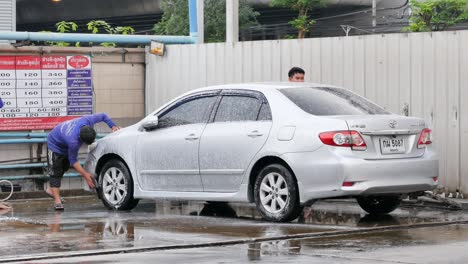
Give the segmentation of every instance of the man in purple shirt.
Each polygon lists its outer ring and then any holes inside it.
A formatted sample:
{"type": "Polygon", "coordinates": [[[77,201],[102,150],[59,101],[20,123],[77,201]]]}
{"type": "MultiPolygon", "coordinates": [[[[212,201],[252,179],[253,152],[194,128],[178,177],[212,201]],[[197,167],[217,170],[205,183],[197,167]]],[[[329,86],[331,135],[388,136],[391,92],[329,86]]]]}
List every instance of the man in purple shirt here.
{"type": "Polygon", "coordinates": [[[1,98],[0,99],[0,108],[2,108],[4,104],[1,98]]]}
{"type": "Polygon", "coordinates": [[[47,143],[48,149],[48,169],[50,189],[47,193],[54,198],[56,210],[63,210],[64,208],[61,201],[60,194],[61,180],[64,174],[71,166],[83,176],[90,188],[95,188],[92,174],[85,171],[78,161],[78,151],[83,143],[89,145],[93,143],[97,134],[93,128],[96,123],[104,122],[114,131],[121,129],[104,113],[98,113],[100,114],[88,115],[58,124],[49,134],[47,143]]]}

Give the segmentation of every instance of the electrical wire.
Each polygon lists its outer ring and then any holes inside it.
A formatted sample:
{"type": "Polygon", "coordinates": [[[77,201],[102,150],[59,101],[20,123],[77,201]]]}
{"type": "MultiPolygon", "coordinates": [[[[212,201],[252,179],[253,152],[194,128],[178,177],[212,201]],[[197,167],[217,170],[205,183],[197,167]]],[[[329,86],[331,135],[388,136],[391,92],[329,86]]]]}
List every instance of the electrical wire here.
{"type": "MultiPolygon", "coordinates": [[[[372,9],[367,9],[363,10],[351,12],[331,16],[314,19],[316,21],[328,20],[329,19],[343,17],[357,14],[366,13],[370,11],[372,11],[372,9]]],[[[396,7],[392,7],[376,9],[376,11],[394,10],[398,10],[407,6],[408,6],[409,0],[406,0],[404,4],[401,5],[396,7]]],[[[275,27],[280,26],[290,26],[289,22],[285,22],[281,23],[264,25],[260,25],[261,28],[275,27]]],[[[353,18],[345,20],[339,21],[342,25],[344,21],[348,22],[362,20],[362,16],[357,18],[353,18]]],[[[317,25],[313,27],[318,29],[321,25],[317,25]]],[[[391,16],[386,14],[385,18],[386,17],[391,16]]],[[[381,16],[377,18],[383,18],[385,17],[381,16]]],[[[252,28],[258,27],[260,26],[255,26],[252,28]]]]}
{"type": "MultiPolygon", "coordinates": [[[[256,37],[270,35],[267,31],[271,30],[275,30],[274,35],[283,34],[292,34],[296,33],[296,30],[290,26],[288,22],[281,23],[255,26],[241,30],[242,33],[254,38],[256,37]]],[[[397,32],[401,32],[401,28],[408,25],[406,23],[402,23],[398,21],[394,22],[388,21],[389,17],[396,17],[400,19],[401,15],[387,14],[386,15],[377,17],[377,19],[384,19],[388,22],[383,25],[376,27],[365,25],[352,25],[353,28],[360,31],[368,34],[397,32]]],[[[313,27],[314,31],[334,30],[343,25],[348,25],[353,22],[362,20],[362,17],[356,17],[337,21],[337,25],[321,25],[319,23],[313,27]]],[[[363,10],[345,13],[337,15],[319,18],[314,20],[319,21],[335,18],[343,17],[372,11],[372,8],[363,10]]],[[[399,10],[403,8],[407,9],[408,7],[409,0],[406,0],[404,4],[394,7],[382,8],[376,9],[377,11],[394,10],[399,10]]]]}
{"type": "MultiPolygon", "coordinates": [[[[315,19],[317,21],[326,20],[328,19],[341,17],[346,16],[363,13],[372,12],[372,8],[368,9],[366,9],[364,10],[346,13],[337,15],[319,18],[315,19]]],[[[406,0],[404,4],[396,7],[384,8],[376,9],[376,11],[380,11],[391,10],[400,9],[407,6],[409,2],[409,0],[406,0]]]]}

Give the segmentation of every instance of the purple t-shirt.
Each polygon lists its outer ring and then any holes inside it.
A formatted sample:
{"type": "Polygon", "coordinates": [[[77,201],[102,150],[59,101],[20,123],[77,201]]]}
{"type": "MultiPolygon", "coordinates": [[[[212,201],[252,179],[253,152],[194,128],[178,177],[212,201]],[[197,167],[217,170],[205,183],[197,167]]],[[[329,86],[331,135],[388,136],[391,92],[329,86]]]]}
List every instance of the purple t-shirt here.
{"type": "Polygon", "coordinates": [[[0,99],[0,108],[2,108],[4,104],[1,98],[0,99]]]}
{"type": "Polygon", "coordinates": [[[111,120],[107,114],[103,113],[98,113],[100,114],[88,115],[67,121],[59,124],[49,133],[47,142],[49,150],[62,155],[68,156],[69,161],[71,166],[79,160],[77,159],[79,150],[83,142],[79,138],[80,128],[84,126],[93,126],[97,123],[104,122],[111,128],[116,124],[111,120]]]}

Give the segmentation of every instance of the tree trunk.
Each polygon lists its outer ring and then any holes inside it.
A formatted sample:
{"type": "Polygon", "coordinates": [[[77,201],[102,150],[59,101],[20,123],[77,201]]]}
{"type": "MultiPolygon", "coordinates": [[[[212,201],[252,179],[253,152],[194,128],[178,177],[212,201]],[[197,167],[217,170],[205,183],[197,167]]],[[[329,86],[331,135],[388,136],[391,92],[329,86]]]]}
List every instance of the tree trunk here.
{"type": "Polygon", "coordinates": [[[303,39],[305,36],[305,30],[304,29],[300,29],[298,33],[298,39],[303,39]]]}
{"type": "MultiPolygon", "coordinates": [[[[305,36],[306,31],[305,27],[307,24],[307,20],[303,26],[302,24],[302,28],[299,29],[298,35],[298,39],[302,39],[306,37],[305,36]]],[[[299,17],[300,17],[304,16],[307,17],[308,9],[304,7],[299,10],[299,17]]]]}

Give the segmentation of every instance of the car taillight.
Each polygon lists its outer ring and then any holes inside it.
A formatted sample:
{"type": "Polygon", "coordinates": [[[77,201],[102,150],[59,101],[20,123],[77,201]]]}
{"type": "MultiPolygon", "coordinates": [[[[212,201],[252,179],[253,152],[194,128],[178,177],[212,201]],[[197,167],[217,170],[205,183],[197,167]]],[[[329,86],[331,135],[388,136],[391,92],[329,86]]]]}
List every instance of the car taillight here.
{"type": "Polygon", "coordinates": [[[358,131],[334,131],[330,132],[324,132],[319,134],[319,137],[324,144],[333,146],[346,147],[350,147],[354,150],[366,150],[367,146],[364,140],[361,135],[358,131]]]}
{"type": "Polygon", "coordinates": [[[427,128],[423,129],[420,135],[418,142],[418,148],[423,148],[427,145],[431,144],[432,143],[431,138],[431,130],[427,128]]]}

